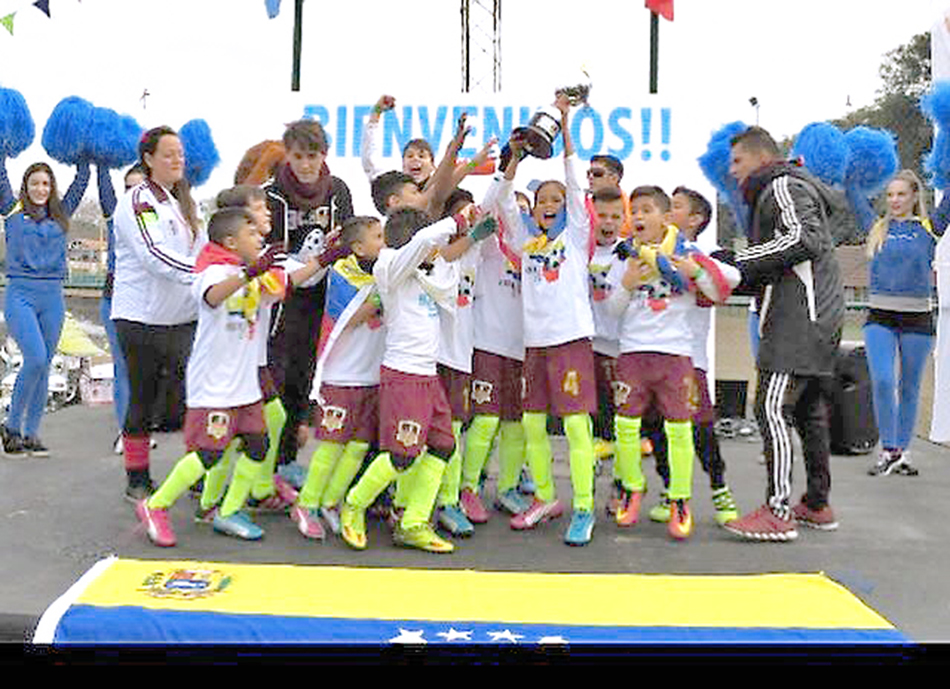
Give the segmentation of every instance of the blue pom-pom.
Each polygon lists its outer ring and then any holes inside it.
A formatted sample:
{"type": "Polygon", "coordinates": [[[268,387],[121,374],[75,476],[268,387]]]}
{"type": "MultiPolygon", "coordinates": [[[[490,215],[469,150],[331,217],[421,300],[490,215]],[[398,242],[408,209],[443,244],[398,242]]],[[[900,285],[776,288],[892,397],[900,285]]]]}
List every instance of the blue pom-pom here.
{"type": "Polygon", "coordinates": [[[87,148],[90,157],[97,165],[107,168],[121,168],[138,160],[138,143],[142,130],[132,116],[121,116],[111,109],[103,108],[95,108],[92,115],[87,140],[87,148]]]}
{"type": "Polygon", "coordinates": [[[924,158],[924,169],[935,188],[944,189],[950,188],[950,130],[941,127],[935,137],[932,149],[924,158]]]}
{"type": "Polygon", "coordinates": [[[190,186],[197,187],[207,181],[213,170],[220,163],[220,158],[211,135],[210,128],[206,121],[199,119],[194,119],[183,125],[179,132],[185,153],[185,174],[190,186]]]}
{"type": "Polygon", "coordinates": [[[931,121],[937,123],[942,128],[950,128],[950,81],[938,81],[933,84],[931,90],[921,100],[921,110],[931,121]]]}
{"type": "Polygon", "coordinates": [[[718,191],[725,194],[735,191],[737,187],[737,182],[729,173],[731,161],[731,139],[747,129],[747,125],[740,121],[737,121],[726,125],[712,134],[706,152],[698,158],[699,165],[703,173],[712,186],[718,191]]]}
{"type": "Polygon", "coordinates": [[[899,158],[894,135],[890,131],[863,126],[859,126],[845,133],[845,141],[849,150],[845,178],[845,184],[869,196],[873,196],[880,192],[899,169],[899,158]]]}
{"type": "Polygon", "coordinates": [[[835,186],[843,184],[848,160],[848,149],[843,132],[832,124],[825,122],[816,122],[808,125],[799,133],[792,150],[792,157],[802,157],[804,165],[809,171],[824,183],[835,186]]]}
{"type": "Polygon", "coordinates": [[[16,90],[0,88],[0,158],[14,158],[31,145],[35,136],[35,124],[23,95],[16,90]]]}
{"type": "Polygon", "coordinates": [[[74,165],[90,160],[87,145],[88,131],[91,125],[94,108],[91,103],[77,96],[70,96],[60,101],[54,109],[44,127],[41,144],[52,158],[67,165],[74,165]]]}

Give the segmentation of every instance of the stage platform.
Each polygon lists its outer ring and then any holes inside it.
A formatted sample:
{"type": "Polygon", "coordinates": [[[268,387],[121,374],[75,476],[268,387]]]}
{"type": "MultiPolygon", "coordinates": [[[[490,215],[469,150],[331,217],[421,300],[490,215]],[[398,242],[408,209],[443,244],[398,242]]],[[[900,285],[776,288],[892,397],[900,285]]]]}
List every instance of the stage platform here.
{"type": "MultiPolygon", "coordinates": [[[[303,539],[285,515],[261,515],[266,537],[251,544],[221,536],[192,521],[194,502],[186,496],[171,512],[180,543],[173,549],[155,549],[138,528],[130,505],[123,498],[122,461],[110,452],[115,430],[110,408],[71,407],[46,417],[43,436],[53,455],[48,459],[0,460],[0,534],[6,554],[0,563],[0,641],[133,644],[150,642],[336,644],[460,643],[581,644],[910,644],[950,640],[948,522],[942,505],[950,483],[947,449],[918,439],[911,448],[920,477],[869,477],[866,472],[871,456],[834,457],[832,498],[841,528],[829,533],[801,529],[797,542],[782,544],[744,543],[715,525],[707,478],[697,466],[694,483],[695,535],[687,542],[672,542],[663,525],[647,522],[622,530],[604,515],[610,477],[598,477],[596,499],[599,518],[591,545],[572,549],[561,542],[566,517],[527,533],[512,532],[499,514],[447,556],[396,548],[382,525],[370,523],[370,549],[355,553],[339,541],[313,542],[303,539]],[[288,630],[289,638],[279,639],[277,628],[288,630]]],[[[744,511],[758,507],[765,492],[758,443],[736,440],[723,443],[728,481],[744,511]]],[[[156,479],[164,476],[183,451],[180,434],[161,435],[153,460],[156,479]]],[[[555,440],[557,485],[562,496],[570,496],[564,441],[555,440]]],[[[796,492],[804,486],[800,460],[795,467],[796,492]]],[[[649,466],[649,506],[658,482],[649,466]]],[[[314,446],[312,441],[300,456],[306,460],[314,446]]]]}

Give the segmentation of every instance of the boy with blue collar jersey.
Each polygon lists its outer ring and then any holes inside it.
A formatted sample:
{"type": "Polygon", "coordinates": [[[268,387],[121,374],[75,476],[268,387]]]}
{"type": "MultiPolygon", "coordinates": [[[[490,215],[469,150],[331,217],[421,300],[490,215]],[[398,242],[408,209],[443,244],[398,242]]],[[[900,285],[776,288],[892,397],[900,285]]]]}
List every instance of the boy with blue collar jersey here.
{"type": "MultiPolygon", "coordinates": [[[[512,529],[530,529],[563,513],[563,505],[556,499],[552,468],[552,455],[546,427],[548,409],[562,417],[568,439],[573,493],[573,515],[564,540],[570,545],[584,545],[590,541],[594,525],[593,498],[593,444],[590,415],[596,410],[596,399],[592,340],[595,330],[588,292],[588,265],[592,248],[590,219],[585,206],[585,194],[578,181],[575,155],[568,128],[569,101],[559,93],[555,105],[561,111],[566,183],[547,181],[537,188],[533,222],[521,219],[512,193],[502,196],[503,220],[511,238],[505,240],[521,250],[525,349],[523,415],[527,457],[536,487],[534,502],[526,511],[511,518],[512,529]]],[[[505,172],[505,178],[513,181],[522,152],[522,143],[513,137],[510,143],[513,154],[505,172]]]]}
{"type": "Polygon", "coordinates": [[[693,447],[691,417],[698,405],[692,360],[693,338],[688,315],[700,292],[712,301],[722,301],[739,281],[739,271],[717,263],[702,255],[692,243],[683,240],[675,226],[670,224],[670,199],[660,187],[642,186],[631,193],[634,234],[626,269],[620,282],[609,297],[610,309],[620,317],[620,356],[618,360],[614,402],[617,410],[615,420],[617,473],[622,483],[623,495],[615,516],[618,526],[633,526],[638,520],[641,500],[647,486],[642,472],[640,436],[642,417],[653,399],[663,419],[669,447],[671,513],[668,525],[669,534],[678,541],[691,536],[693,521],[688,504],[691,494],[693,447]]]}

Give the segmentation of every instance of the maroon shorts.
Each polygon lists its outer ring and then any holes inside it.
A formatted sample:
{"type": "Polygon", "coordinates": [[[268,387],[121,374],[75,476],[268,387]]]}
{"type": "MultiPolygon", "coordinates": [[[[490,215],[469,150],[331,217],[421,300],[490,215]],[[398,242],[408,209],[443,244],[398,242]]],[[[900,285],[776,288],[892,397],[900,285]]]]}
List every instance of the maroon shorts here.
{"type": "Polygon", "coordinates": [[[223,409],[187,408],[184,427],[184,438],[187,451],[206,450],[224,451],[233,438],[240,435],[267,435],[262,402],[256,402],[252,404],[240,407],[223,409]]]}
{"type": "Polygon", "coordinates": [[[617,366],[617,379],[614,384],[614,403],[619,416],[642,417],[652,403],[663,418],[672,421],[690,420],[696,410],[696,390],[691,357],[651,352],[634,352],[620,355],[617,366]]]}
{"type": "Polygon", "coordinates": [[[379,443],[382,450],[408,457],[418,456],[426,445],[447,454],[454,446],[455,441],[452,429],[452,416],[450,407],[439,377],[404,373],[381,366],[379,406],[379,443]]]}
{"type": "Polygon", "coordinates": [[[438,374],[449,402],[453,420],[466,422],[470,415],[470,390],[471,374],[465,373],[441,364],[437,365],[438,374]]]}
{"type": "Polygon", "coordinates": [[[538,348],[527,348],[523,370],[524,390],[523,408],[525,412],[542,412],[551,411],[558,416],[579,413],[594,413],[596,409],[596,389],[592,343],[588,338],[553,346],[538,348]]]}
{"type": "Polygon", "coordinates": [[[472,413],[476,415],[494,415],[505,421],[520,421],[522,414],[522,362],[476,349],[473,356],[473,370],[470,392],[472,413]]]}
{"type": "Polygon", "coordinates": [[[279,393],[274,382],[270,371],[267,366],[261,366],[258,368],[259,382],[264,402],[267,403],[278,397],[279,393]]]}
{"type": "Polygon", "coordinates": [[[344,444],[352,440],[358,440],[372,444],[376,439],[379,420],[379,386],[346,387],[324,384],[320,389],[325,402],[323,407],[315,403],[311,404],[311,424],[315,430],[315,436],[317,440],[344,444]]]}

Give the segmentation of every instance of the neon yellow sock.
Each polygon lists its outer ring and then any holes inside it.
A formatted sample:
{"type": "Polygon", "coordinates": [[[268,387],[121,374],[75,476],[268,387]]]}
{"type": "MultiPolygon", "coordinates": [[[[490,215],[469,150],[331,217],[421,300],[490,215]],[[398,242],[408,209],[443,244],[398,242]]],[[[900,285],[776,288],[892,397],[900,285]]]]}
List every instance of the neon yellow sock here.
{"type": "Polygon", "coordinates": [[[261,466],[260,476],[256,477],[251,495],[257,499],[263,499],[273,495],[276,491],[274,484],[274,476],[281,435],[287,416],[286,412],[279,398],[274,398],[263,406],[268,438],[268,449],[261,466]]]}
{"type": "Polygon", "coordinates": [[[407,505],[414,486],[417,465],[414,461],[410,466],[399,474],[396,480],[396,488],[392,503],[395,507],[404,509],[407,505]]]}
{"type": "Polygon", "coordinates": [[[492,415],[475,415],[466,434],[464,457],[462,465],[462,487],[477,493],[481,473],[488,461],[493,441],[499,426],[499,417],[492,415]]]}
{"type": "Polygon", "coordinates": [[[244,507],[251,490],[252,485],[260,470],[261,462],[255,462],[243,453],[237,459],[230,485],[224,497],[219,513],[224,518],[232,515],[244,507]]]}
{"type": "Polygon", "coordinates": [[[393,466],[388,452],[383,452],[377,456],[363,474],[359,481],[348,491],[345,502],[355,507],[364,510],[369,507],[378,496],[388,485],[394,481],[399,474],[393,466]]]}
{"type": "Polygon", "coordinates": [[[542,501],[549,502],[554,501],[556,493],[553,478],[552,453],[549,439],[547,433],[547,415],[542,412],[524,412],[522,419],[525,437],[525,447],[527,459],[536,488],[536,497],[542,501]]]}
{"type": "Polygon", "coordinates": [[[177,462],[171,472],[156,492],[149,498],[147,503],[148,507],[158,509],[168,509],[193,485],[205,474],[205,469],[197,453],[192,452],[187,454],[177,462]]]}
{"type": "Polygon", "coordinates": [[[642,492],[646,490],[646,479],[643,474],[641,465],[642,453],[640,435],[642,421],[641,417],[628,417],[617,415],[615,419],[615,434],[616,438],[615,453],[615,475],[622,483],[625,489],[637,492],[642,492]]]}
{"type": "Polygon", "coordinates": [[[525,433],[523,423],[515,421],[502,421],[500,425],[499,458],[499,473],[497,489],[499,495],[517,487],[525,460],[525,433]]]}
{"type": "Polygon", "coordinates": [[[414,463],[417,467],[413,484],[413,489],[400,524],[403,528],[407,529],[429,521],[444,472],[446,468],[446,462],[426,452],[415,459],[414,463]]]}
{"type": "Polygon", "coordinates": [[[311,458],[305,483],[298,496],[298,502],[301,506],[311,509],[318,507],[329,478],[344,450],[344,446],[339,443],[320,441],[311,458]]]}
{"type": "Polygon", "coordinates": [[[573,494],[572,501],[574,510],[593,511],[593,488],[595,455],[593,449],[592,421],[590,415],[586,413],[577,413],[564,416],[564,425],[569,447],[569,460],[573,494]]]}
{"type": "Polygon", "coordinates": [[[200,503],[201,508],[205,510],[209,509],[221,501],[226,490],[231,470],[241,445],[241,440],[236,438],[230,442],[220,460],[206,473],[200,503]]]}
{"type": "Polygon", "coordinates": [[[439,506],[447,506],[458,505],[462,466],[461,439],[461,431],[462,421],[452,420],[453,435],[455,439],[455,449],[447,464],[442,477],[437,499],[439,506]]]}
{"type": "Polygon", "coordinates": [[[690,420],[684,421],[664,421],[664,428],[668,439],[670,475],[669,498],[674,499],[689,499],[691,495],[694,451],[692,424],[690,420]]]}
{"type": "Polygon", "coordinates": [[[369,449],[369,444],[363,441],[353,440],[345,445],[342,456],[338,461],[331,475],[329,482],[324,490],[320,503],[324,507],[332,507],[340,504],[358,472],[364,458],[369,449]]]}

